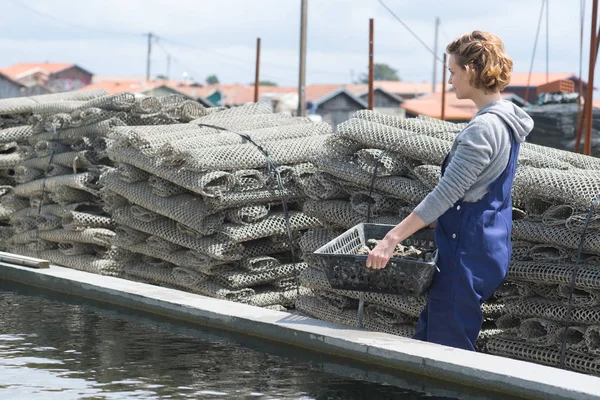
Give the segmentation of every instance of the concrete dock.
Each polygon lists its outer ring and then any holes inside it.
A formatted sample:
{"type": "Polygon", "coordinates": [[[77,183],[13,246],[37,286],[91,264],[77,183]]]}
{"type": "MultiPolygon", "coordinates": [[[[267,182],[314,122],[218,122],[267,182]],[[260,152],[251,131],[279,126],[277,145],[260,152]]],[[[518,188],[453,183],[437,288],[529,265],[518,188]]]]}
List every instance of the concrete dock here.
{"type": "MultiPolygon", "coordinates": [[[[537,399],[600,399],[600,378],[506,358],[465,351],[386,334],[366,331],[283,312],[275,311],[112,277],[107,277],[52,265],[49,269],[36,269],[0,263],[0,279],[17,282],[180,320],[237,332],[350,359],[347,368],[352,370],[352,360],[398,371],[398,375],[408,372],[452,386],[461,385],[469,392],[494,392],[497,398],[515,397],[537,399]]],[[[466,395],[474,399],[478,395],[466,395]]],[[[448,393],[440,395],[452,396],[448,393]]]]}

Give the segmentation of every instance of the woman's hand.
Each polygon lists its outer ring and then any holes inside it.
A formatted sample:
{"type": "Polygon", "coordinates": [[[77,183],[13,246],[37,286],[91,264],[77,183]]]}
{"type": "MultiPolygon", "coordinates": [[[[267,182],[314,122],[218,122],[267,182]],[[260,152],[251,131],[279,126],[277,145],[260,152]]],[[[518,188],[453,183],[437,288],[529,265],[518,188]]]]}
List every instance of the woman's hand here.
{"type": "Polygon", "coordinates": [[[409,216],[391,230],[388,233],[385,237],[369,254],[366,264],[367,268],[380,269],[385,268],[385,267],[392,256],[395,249],[396,245],[412,235],[412,234],[426,226],[424,222],[416,213],[412,212],[409,216]]]}
{"type": "Polygon", "coordinates": [[[381,269],[385,268],[388,262],[391,258],[396,247],[396,243],[387,236],[369,253],[366,264],[367,268],[377,269],[381,269]]]}

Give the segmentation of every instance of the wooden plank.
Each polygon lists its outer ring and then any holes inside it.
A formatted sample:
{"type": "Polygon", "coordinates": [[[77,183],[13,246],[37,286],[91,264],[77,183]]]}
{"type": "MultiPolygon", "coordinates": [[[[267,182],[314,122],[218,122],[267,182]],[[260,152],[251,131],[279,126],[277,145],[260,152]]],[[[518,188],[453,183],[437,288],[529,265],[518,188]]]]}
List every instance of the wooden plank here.
{"type": "Polygon", "coordinates": [[[45,268],[49,268],[50,262],[46,260],[38,259],[24,256],[10,253],[0,252],[0,261],[17,265],[25,266],[35,268],[41,269],[45,268]]]}

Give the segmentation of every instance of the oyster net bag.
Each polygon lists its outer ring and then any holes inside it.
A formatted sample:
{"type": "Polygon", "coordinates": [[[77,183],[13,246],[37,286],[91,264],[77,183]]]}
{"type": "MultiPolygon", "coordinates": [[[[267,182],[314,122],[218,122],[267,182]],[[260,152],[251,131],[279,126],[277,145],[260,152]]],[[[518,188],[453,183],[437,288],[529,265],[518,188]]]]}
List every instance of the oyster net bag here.
{"type": "Polygon", "coordinates": [[[254,223],[262,221],[269,214],[270,206],[268,205],[252,205],[250,206],[242,207],[238,209],[226,211],[225,214],[225,219],[236,224],[245,225],[254,223]]]}
{"type": "Polygon", "coordinates": [[[52,192],[61,186],[88,192],[92,194],[98,194],[98,186],[97,184],[98,174],[89,172],[79,173],[81,174],[52,177],[38,180],[24,184],[18,185],[14,188],[15,195],[22,197],[30,197],[41,193],[42,190],[52,192]]]}
{"type": "Polygon", "coordinates": [[[306,263],[295,263],[293,264],[283,264],[264,271],[252,272],[240,270],[237,266],[219,268],[213,272],[215,281],[216,281],[231,289],[239,289],[269,283],[279,279],[292,276],[306,268],[306,263]]]}
{"type": "Polygon", "coordinates": [[[207,206],[214,211],[218,211],[227,209],[243,207],[249,204],[255,205],[279,202],[283,199],[290,201],[306,198],[304,192],[301,188],[294,184],[287,184],[283,189],[273,188],[269,188],[256,190],[222,193],[217,196],[204,199],[207,206]]]}
{"type": "Polygon", "coordinates": [[[50,103],[62,101],[67,101],[71,100],[82,101],[90,100],[107,94],[106,90],[100,89],[96,90],[90,90],[69,92],[43,95],[27,97],[23,97],[4,99],[0,99],[0,115],[6,115],[31,113],[33,107],[41,103],[50,103]]]}
{"type": "Polygon", "coordinates": [[[98,256],[85,254],[77,255],[65,255],[59,250],[55,250],[33,251],[24,246],[14,246],[10,248],[12,252],[31,257],[48,260],[54,264],[82,271],[104,275],[115,276],[121,276],[123,269],[123,264],[117,261],[110,259],[98,259],[98,256]]]}
{"type": "Polygon", "coordinates": [[[316,200],[344,199],[348,198],[348,192],[338,183],[327,175],[319,172],[317,172],[303,182],[302,186],[305,193],[309,198],[316,200]]]}
{"type": "Polygon", "coordinates": [[[555,336],[561,327],[560,323],[540,318],[530,318],[522,321],[519,327],[519,336],[528,342],[542,346],[551,346],[555,344],[555,336]]]}
{"type": "MultiPolygon", "coordinates": [[[[298,297],[296,304],[296,308],[313,317],[323,320],[349,326],[349,327],[358,328],[357,309],[347,309],[340,311],[330,305],[325,301],[316,297],[305,295],[298,297]]],[[[392,323],[384,324],[365,315],[364,326],[367,330],[382,332],[404,337],[410,337],[414,335],[416,328],[412,325],[396,325],[392,323]]]]}
{"type": "Polygon", "coordinates": [[[27,125],[19,126],[1,129],[0,130],[0,143],[22,142],[30,137],[33,133],[32,127],[27,125]]]}
{"type": "Polygon", "coordinates": [[[204,235],[209,235],[215,232],[222,223],[225,217],[221,214],[214,214],[205,204],[202,198],[188,194],[182,194],[166,198],[154,194],[151,186],[145,181],[141,181],[133,183],[128,183],[121,180],[118,172],[113,170],[103,174],[100,180],[104,187],[103,191],[110,191],[124,197],[132,203],[142,206],[151,211],[174,220],[204,235]]]}
{"type": "MultiPolygon", "coordinates": [[[[521,240],[544,244],[548,244],[565,247],[571,249],[578,250],[581,239],[581,233],[570,230],[565,227],[556,226],[550,227],[540,223],[519,220],[513,222],[512,235],[512,240],[521,240]]],[[[600,254],[600,232],[594,231],[589,231],[586,235],[583,247],[583,251],[587,253],[600,254]]]]}
{"type": "MultiPolygon", "coordinates": [[[[513,315],[524,318],[542,318],[560,322],[566,319],[568,306],[559,300],[548,300],[540,298],[532,297],[531,298],[511,299],[504,300],[504,312],[513,315]]],[[[581,306],[583,307],[573,306],[569,321],[576,324],[600,324],[600,311],[599,307],[581,306]]]]}
{"type": "Polygon", "coordinates": [[[229,260],[236,260],[240,258],[243,250],[243,246],[224,239],[213,236],[208,236],[204,237],[194,236],[184,233],[179,230],[175,221],[167,218],[161,218],[151,222],[142,222],[135,218],[131,211],[130,207],[125,206],[114,211],[113,216],[115,222],[158,237],[186,248],[194,250],[216,259],[229,260]]]}
{"type": "Polygon", "coordinates": [[[84,151],[60,153],[61,154],[56,154],[51,158],[50,156],[34,158],[26,160],[19,164],[19,166],[29,168],[34,168],[42,170],[46,170],[51,161],[53,165],[58,165],[77,170],[91,167],[95,165],[99,162],[97,155],[94,151],[84,150],[84,151]]]}
{"type": "Polygon", "coordinates": [[[309,290],[305,288],[300,288],[299,290],[293,289],[280,289],[269,287],[263,287],[255,290],[256,293],[248,300],[248,304],[260,307],[267,307],[276,305],[280,305],[284,307],[292,307],[295,305],[297,297],[310,294],[309,290]]]}
{"type": "Polygon", "coordinates": [[[131,148],[123,149],[118,149],[113,146],[109,146],[108,151],[109,157],[115,162],[130,164],[142,170],[176,184],[196,193],[209,197],[213,197],[218,194],[226,192],[233,188],[236,183],[235,178],[232,174],[224,171],[216,171],[201,173],[190,171],[174,169],[160,166],[156,159],[149,158],[144,156],[137,151],[131,148]]]}
{"type": "MultiPolygon", "coordinates": [[[[198,127],[199,130],[209,130],[208,134],[199,135],[197,134],[193,135],[190,131],[173,138],[166,137],[167,141],[162,147],[153,149],[157,154],[167,158],[169,163],[176,163],[177,159],[185,159],[187,154],[191,154],[197,151],[213,147],[247,144],[248,140],[235,133],[217,130],[213,128],[198,127]]],[[[309,124],[302,121],[302,123],[250,130],[244,130],[244,133],[250,136],[252,140],[258,143],[263,143],[274,140],[289,139],[331,134],[332,130],[330,125],[326,123],[317,123],[309,124]]]]}
{"type": "Polygon", "coordinates": [[[394,175],[401,176],[407,174],[409,171],[405,164],[407,160],[402,156],[396,153],[386,151],[378,149],[361,149],[355,153],[356,163],[369,174],[373,174],[375,171],[375,167],[377,167],[377,176],[387,176],[394,175]]]}
{"type": "Polygon", "coordinates": [[[254,289],[249,289],[231,290],[226,288],[222,285],[209,279],[195,283],[179,280],[179,285],[183,287],[188,291],[210,297],[215,298],[248,304],[255,293],[254,289]]]}
{"type": "MultiPolygon", "coordinates": [[[[185,169],[193,171],[228,170],[259,168],[265,165],[265,155],[252,144],[239,145],[214,147],[187,153],[188,157],[183,165],[185,169]]],[[[290,139],[272,141],[261,145],[268,152],[274,163],[278,165],[302,163],[317,155],[324,154],[324,142],[328,135],[321,135],[304,138],[290,139]]]]}
{"type": "Polygon", "coordinates": [[[109,246],[112,244],[112,240],[115,234],[114,232],[106,229],[94,228],[88,228],[78,231],[73,231],[62,229],[58,229],[46,231],[38,230],[40,231],[28,231],[14,235],[12,239],[12,244],[23,244],[38,239],[59,243],[64,242],[70,242],[85,243],[109,246]]]}
{"type": "MultiPolygon", "coordinates": [[[[550,366],[559,366],[561,351],[553,348],[544,348],[515,340],[494,336],[487,342],[487,351],[491,354],[528,361],[550,366]]],[[[565,358],[565,367],[573,371],[589,374],[600,375],[600,363],[596,358],[586,355],[568,352],[565,358]]]]}
{"type": "MultiPolygon", "coordinates": [[[[374,191],[406,202],[412,204],[417,204],[425,198],[430,190],[424,184],[419,181],[403,177],[390,176],[375,179],[373,186],[374,191]]],[[[321,171],[333,176],[332,180],[337,181],[344,187],[369,189],[372,181],[372,175],[368,173],[355,164],[336,160],[321,158],[315,158],[314,163],[321,171]]]]}
{"type": "MultiPolygon", "coordinates": [[[[262,221],[252,224],[243,225],[231,224],[225,224],[218,229],[219,232],[233,242],[238,243],[271,236],[282,235],[286,233],[286,219],[283,213],[276,212],[268,216],[262,221]]],[[[289,211],[289,225],[292,231],[304,230],[321,226],[321,222],[317,218],[311,217],[301,212],[295,211],[289,211]]]]}
{"type": "Polygon", "coordinates": [[[88,228],[95,228],[114,229],[116,226],[111,217],[86,213],[75,211],[71,211],[64,216],[61,222],[63,226],[66,230],[82,230],[88,228]]]}
{"type": "MultiPolygon", "coordinates": [[[[588,327],[585,332],[584,336],[584,340],[589,353],[595,356],[600,358],[600,325],[594,325],[588,327]]],[[[600,361],[598,358],[597,361],[600,361]]]]}
{"type": "MultiPolygon", "coordinates": [[[[335,227],[343,229],[348,229],[353,226],[367,221],[366,215],[356,212],[354,208],[350,202],[342,200],[335,200],[319,201],[309,200],[304,203],[303,210],[305,214],[316,218],[329,227],[335,227]]],[[[378,216],[370,219],[372,223],[389,224],[395,225],[401,222],[403,217],[408,216],[408,212],[396,215],[378,216]]]]}
{"type": "MultiPolygon", "coordinates": [[[[582,354],[589,355],[593,355],[593,354],[588,347],[585,339],[585,335],[589,327],[583,326],[569,326],[566,336],[566,350],[582,354]]],[[[554,335],[554,341],[555,345],[554,348],[561,349],[565,331],[564,327],[559,328],[554,335]]]]}
{"type": "Polygon", "coordinates": [[[153,265],[148,263],[138,262],[127,263],[123,270],[126,275],[143,279],[145,282],[161,286],[176,287],[181,287],[173,274],[173,267],[165,263],[164,265],[153,265]]]}

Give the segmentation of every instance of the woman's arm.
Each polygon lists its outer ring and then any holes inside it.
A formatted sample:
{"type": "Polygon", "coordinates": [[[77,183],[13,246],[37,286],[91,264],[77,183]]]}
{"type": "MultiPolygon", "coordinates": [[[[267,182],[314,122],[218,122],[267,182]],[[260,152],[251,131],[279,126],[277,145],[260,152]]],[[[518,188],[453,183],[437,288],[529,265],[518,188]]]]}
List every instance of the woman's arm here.
{"type": "Polygon", "coordinates": [[[410,215],[388,232],[384,239],[369,253],[366,264],[367,268],[380,269],[385,267],[392,256],[396,246],[399,243],[411,236],[419,230],[427,226],[423,220],[413,211],[410,215]]]}

